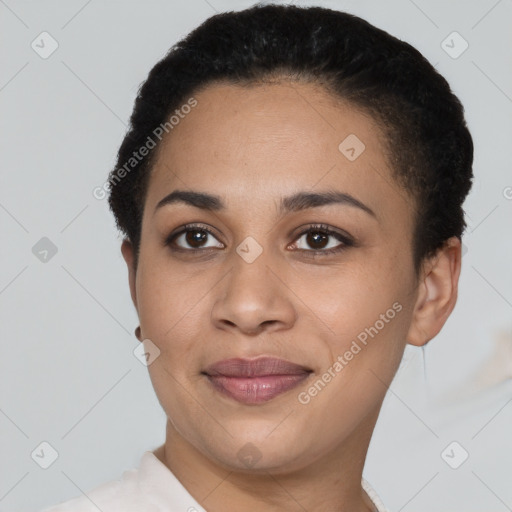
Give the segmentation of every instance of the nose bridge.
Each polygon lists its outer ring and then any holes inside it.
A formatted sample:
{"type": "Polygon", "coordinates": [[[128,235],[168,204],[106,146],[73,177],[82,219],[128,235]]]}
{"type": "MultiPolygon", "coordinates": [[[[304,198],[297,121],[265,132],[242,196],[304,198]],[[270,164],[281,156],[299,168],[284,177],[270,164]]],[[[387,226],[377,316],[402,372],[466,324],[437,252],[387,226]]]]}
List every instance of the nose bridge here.
{"type": "Polygon", "coordinates": [[[269,283],[272,279],[272,274],[269,269],[272,263],[268,249],[264,250],[260,245],[256,246],[254,239],[246,239],[237,247],[232,259],[232,269],[231,274],[232,288],[229,292],[247,296],[254,295],[262,299],[268,293],[275,283],[269,283]]]}
{"type": "Polygon", "coordinates": [[[272,263],[269,250],[263,248],[253,237],[247,237],[244,241],[239,244],[232,256],[232,270],[230,274],[228,288],[228,294],[241,300],[260,302],[266,302],[279,291],[273,289],[277,286],[270,268],[277,263],[272,263]]]}
{"type": "Polygon", "coordinates": [[[290,324],[295,319],[295,313],[293,305],[281,281],[285,281],[284,276],[279,279],[273,274],[280,272],[276,268],[282,268],[278,261],[272,261],[272,251],[266,250],[254,239],[247,237],[233,252],[231,256],[231,269],[224,282],[222,292],[213,306],[212,317],[217,326],[236,325],[239,329],[249,332],[258,331],[264,323],[290,324]]]}

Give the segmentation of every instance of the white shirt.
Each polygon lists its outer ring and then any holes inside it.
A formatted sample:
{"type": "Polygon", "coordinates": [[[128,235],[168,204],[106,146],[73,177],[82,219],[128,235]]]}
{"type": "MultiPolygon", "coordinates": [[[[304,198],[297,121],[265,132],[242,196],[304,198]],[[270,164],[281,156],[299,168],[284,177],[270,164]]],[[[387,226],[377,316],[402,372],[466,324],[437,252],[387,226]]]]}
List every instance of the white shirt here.
{"type": "MultiPolygon", "coordinates": [[[[44,509],[39,512],[187,512],[208,512],[200,506],[170,470],[155,455],[152,451],[144,451],[138,468],[124,471],[121,478],[101,485],[87,492],[83,495],[44,509]]],[[[363,477],[362,485],[379,512],[389,512],[367,481],[363,477]]]]}

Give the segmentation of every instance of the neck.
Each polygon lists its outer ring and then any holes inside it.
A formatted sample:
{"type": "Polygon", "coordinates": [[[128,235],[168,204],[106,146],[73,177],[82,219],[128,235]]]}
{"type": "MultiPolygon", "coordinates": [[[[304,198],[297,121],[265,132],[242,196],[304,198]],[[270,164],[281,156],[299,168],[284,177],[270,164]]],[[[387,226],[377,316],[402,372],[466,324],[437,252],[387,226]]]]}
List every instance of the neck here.
{"type": "Polygon", "coordinates": [[[359,425],[350,436],[324,456],[321,456],[305,467],[283,473],[272,469],[261,469],[257,472],[242,472],[238,469],[226,467],[219,461],[213,460],[197,449],[190,443],[167,420],[165,444],[156,449],[154,453],[161,462],[165,464],[193,497],[209,512],[225,512],[227,502],[232,510],[250,510],[256,512],[299,511],[318,512],[332,511],[345,512],[378,512],[361,485],[362,473],[369,444],[379,410],[367,418],[364,425],[359,425]]]}

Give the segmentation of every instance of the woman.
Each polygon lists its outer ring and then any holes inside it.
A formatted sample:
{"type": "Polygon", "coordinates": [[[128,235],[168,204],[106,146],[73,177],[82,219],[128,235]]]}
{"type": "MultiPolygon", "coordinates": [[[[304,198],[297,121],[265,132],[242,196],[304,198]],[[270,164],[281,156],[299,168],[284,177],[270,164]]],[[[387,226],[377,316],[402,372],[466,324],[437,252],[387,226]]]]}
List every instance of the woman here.
{"type": "Polygon", "coordinates": [[[153,510],[186,511],[386,511],[385,506],[362,475],[367,451],[385,394],[397,370],[406,344],[422,346],[438,334],[455,306],[461,262],[461,237],[466,226],[462,205],[471,187],[473,147],[461,104],[447,83],[416,49],[355,16],[323,8],[267,5],[213,16],[176,45],[152,70],[138,93],[129,130],[119,150],[117,163],[109,178],[109,203],[124,238],[121,249],[129,271],[129,288],[141,325],[136,329],[155,391],[168,419],[164,445],[144,453],[139,468],[125,472],[121,480],[107,483],[45,512],[153,510]]]}

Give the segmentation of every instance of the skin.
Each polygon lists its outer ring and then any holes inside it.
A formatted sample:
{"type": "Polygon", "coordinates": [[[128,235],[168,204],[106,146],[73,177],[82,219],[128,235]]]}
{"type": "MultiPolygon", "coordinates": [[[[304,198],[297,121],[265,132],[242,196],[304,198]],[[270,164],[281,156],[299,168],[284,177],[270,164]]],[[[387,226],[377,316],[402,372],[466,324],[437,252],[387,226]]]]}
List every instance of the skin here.
{"type": "MultiPolygon", "coordinates": [[[[154,390],[168,418],[165,443],[154,452],[208,512],[231,510],[272,511],[375,511],[360,483],[367,449],[387,388],[397,370],[406,344],[424,345],[440,331],[456,303],[461,254],[459,239],[451,238],[435,257],[425,261],[418,279],[414,273],[411,247],[414,207],[411,198],[395,182],[385,159],[383,135],[371,117],[336,99],[318,85],[284,81],[246,88],[224,84],[210,85],[194,96],[199,103],[164,139],[150,179],[144,208],[139,265],[134,269],[133,246],[125,239],[121,248],[128,267],[131,296],[140,319],[141,339],[150,339],[161,353],[148,367],[154,390]],[[261,405],[244,405],[216,392],[201,371],[215,361],[233,357],[254,357],[264,355],[283,358],[314,370],[307,381],[261,405]],[[299,403],[298,394],[307,389],[347,350],[360,332],[373,325],[396,301],[403,307],[308,404],[299,403]],[[300,191],[314,192],[335,189],[352,195],[375,211],[375,217],[353,206],[334,204],[279,215],[278,208],[281,198],[300,191]],[[311,257],[311,250],[325,250],[300,233],[316,222],[347,233],[358,243],[337,253],[311,257]],[[162,197],[177,189],[218,194],[227,205],[224,211],[208,211],[183,203],[173,203],[154,211],[162,197]],[[172,233],[192,221],[212,228],[216,234],[207,236],[202,253],[185,252],[201,246],[182,236],[174,243],[184,249],[179,253],[163,242],[172,233]],[[350,134],[355,134],[367,146],[357,159],[350,162],[337,147],[350,134]],[[235,251],[247,236],[254,238],[264,251],[250,264],[235,251]],[[237,453],[250,442],[261,458],[251,468],[237,453]]],[[[323,245],[332,248],[343,243],[331,235],[323,245]]]]}

